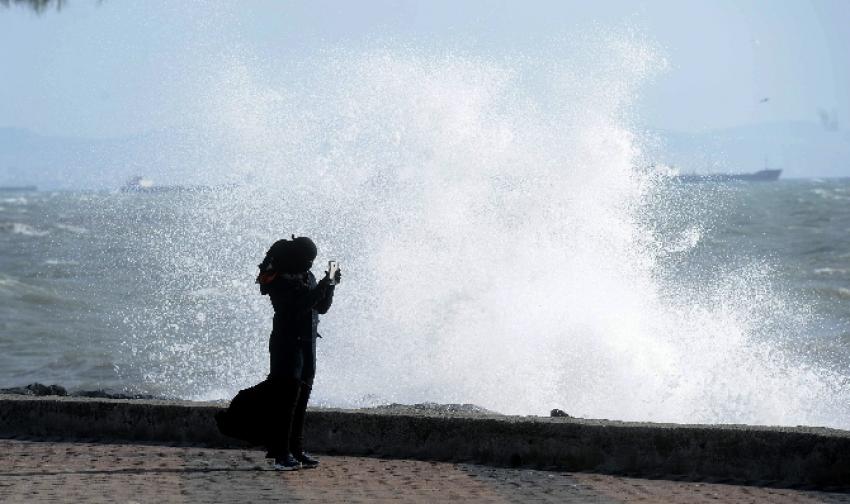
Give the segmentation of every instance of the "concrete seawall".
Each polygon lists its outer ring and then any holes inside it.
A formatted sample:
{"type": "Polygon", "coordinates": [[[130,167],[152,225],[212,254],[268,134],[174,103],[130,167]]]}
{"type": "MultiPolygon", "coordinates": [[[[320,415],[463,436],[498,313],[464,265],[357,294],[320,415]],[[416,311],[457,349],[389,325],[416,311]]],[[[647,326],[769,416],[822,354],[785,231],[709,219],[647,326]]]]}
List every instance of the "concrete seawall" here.
{"type": "MultiPolygon", "coordinates": [[[[432,413],[393,413],[365,410],[310,409],[306,434],[309,449],[321,453],[471,462],[501,466],[521,466],[644,476],[678,475],[688,478],[824,487],[850,487],[850,432],[833,429],[659,424],[534,417],[441,415],[432,413]]],[[[118,400],[50,397],[0,396],[0,437],[12,438],[119,441],[194,444],[215,447],[244,446],[219,434],[213,416],[222,406],[203,403],[136,400],[118,400]]]]}

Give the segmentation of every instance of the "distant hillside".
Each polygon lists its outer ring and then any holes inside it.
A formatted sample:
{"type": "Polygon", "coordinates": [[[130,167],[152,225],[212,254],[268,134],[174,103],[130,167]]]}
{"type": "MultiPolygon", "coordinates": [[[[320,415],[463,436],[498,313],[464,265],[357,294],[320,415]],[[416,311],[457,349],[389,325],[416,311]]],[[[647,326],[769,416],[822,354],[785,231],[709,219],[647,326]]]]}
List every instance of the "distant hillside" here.
{"type": "Polygon", "coordinates": [[[62,185],[60,179],[71,174],[68,169],[77,160],[90,150],[91,141],[42,137],[24,130],[8,128],[0,128],[0,185],[24,185],[33,184],[41,187],[62,185]]]}
{"type": "Polygon", "coordinates": [[[696,133],[658,132],[663,144],[658,153],[660,163],[675,165],[682,172],[706,173],[713,172],[750,172],[763,168],[766,160],[770,167],[783,169],[783,177],[825,177],[850,176],[850,134],[843,131],[829,131],[817,123],[797,122],[786,122],[755,125],[696,133]]]}
{"type": "Polygon", "coordinates": [[[116,189],[134,175],[143,175],[160,183],[197,184],[198,173],[204,173],[206,167],[221,165],[230,154],[220,144],[208,138],[176,131],[165,131],[125,138],[92,140],[42,136],[20,129],[0,128],[0,185],[34,185],[46,189],[116,189]]]}
{"type": "MultiPolygon", "coordinates": [[[[141,175],[163,184],[218,184],[235,181],[226,179],[232,167],[259,160],[252,157],[246,160],[237,143],[225,138],[216,138],[202,132],[166,130],[125,138],[92,140],[49,137],[14,128],[0,128],[0,185],[35,185],[45,189],[61,188],[112,189],[120,187],[133,175],[141,175]]],[[[658,163],[672,164],[685,173],[750,172],[763,168],[766,159],[771,167],[784,169],[783,177],[813,177],[850,176],[850,135],[842,131],[830,131],[815,123],[790,122],[758,125],[697,133],[655,132],[662,144],[652,150],[652,156],[658,163]]]]}

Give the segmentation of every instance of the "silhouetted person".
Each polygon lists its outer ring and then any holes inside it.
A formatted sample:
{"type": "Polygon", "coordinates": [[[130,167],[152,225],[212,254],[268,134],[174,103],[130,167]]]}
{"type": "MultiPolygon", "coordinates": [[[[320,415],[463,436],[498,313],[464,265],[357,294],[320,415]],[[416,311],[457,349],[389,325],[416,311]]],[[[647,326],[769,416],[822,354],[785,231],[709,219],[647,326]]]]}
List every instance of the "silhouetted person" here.
{"type": "MultiPolygon", "coordinates": [[[[273,329],[269,340],[270,366],[269,380],[274,391],[273,421],[267,456],[274,458],[274,467],[278,470],[290,470],[316,467],[319,462],[303,450],[303,429],[306,410],[315,374],[317,329],[320,314],[326,313],[332,304],[334,287],[327,274],[318,283],[310,270],[318,250],[310,238],[293,236],[292,240],[280,240],[272,246],[263,262],[257,279],[262,293],[269,295],[274,311],[273,329]]],[[[340,279],[340,274],[336,272],[336,284],[340,279]]]]}

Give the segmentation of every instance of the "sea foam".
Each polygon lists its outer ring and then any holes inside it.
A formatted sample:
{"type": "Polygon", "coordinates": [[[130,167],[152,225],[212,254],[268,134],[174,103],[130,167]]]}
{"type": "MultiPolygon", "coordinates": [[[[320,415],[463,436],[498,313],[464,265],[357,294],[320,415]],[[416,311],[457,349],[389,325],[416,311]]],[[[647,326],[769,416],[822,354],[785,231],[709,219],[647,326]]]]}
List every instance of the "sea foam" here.
{"type": "Polygon", "coordinates": [[[128,248],[155,261],[159,283],[156,308],[118,312],[115,317],[126,330],[125,348],[149,390],[183,397],[224,398],[263,378],[268,369],[266,347],[271,321],[270,305],[253,284],[254,268],[271,242],[292,233],[312,236],[319,246],[318,275],[328,259],[340,260],[344,276],[332,308],[322,321],[315,400],[326,405],[365,406],[383,403],[472,403],[503,413],[543,414],[556,407],[577,416],[631,420],[850,426],[850,393],[843,385],[848,378],[789,351],[806,333],[808,307],[782,294],[767,260],[744,257],[692,275],[675,275],[712,230],[697,202],[674,199],[671,188],[647,169],[650,139],[641,135],[630,112],[641,86],[665,65],[651,45],[633,37],[605,33],[558,42],[536,57],[519,54],[499,57],[382,43],[361,50],[331,49],[281,68],[265,67],[256,59],[228,56],[211,60],[195,99],[207,136],[226,148],[217,166],[196,167],[196,180],[239,180],[239,187],[207,194],[185,194],[182,210],[145,222],[128,248]]]}

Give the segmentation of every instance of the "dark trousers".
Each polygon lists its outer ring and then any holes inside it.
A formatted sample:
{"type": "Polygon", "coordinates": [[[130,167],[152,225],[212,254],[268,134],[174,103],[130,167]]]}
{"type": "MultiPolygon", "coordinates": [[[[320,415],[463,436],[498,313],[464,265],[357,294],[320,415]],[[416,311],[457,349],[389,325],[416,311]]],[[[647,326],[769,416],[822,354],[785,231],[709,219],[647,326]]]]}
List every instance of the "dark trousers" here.
{"type": "Polygon", "coordinates": [[[306,415],[306,411],[312,388],[311,386],[302,382],[300,386],[298,395],[293,413],[291,428],[289,439],[289,449],[292,453],[297,455],[303,453],[304,449],[303,444],[303,432],[306,415]]]}
{"type": "Polygon", "coordinates": [[[302,341],[283,338],[273,334],[270,340],[270,358],[271,362],[269,378],[274,385],[276,401],[272,412],[273,418],[273,434],[268,447],[269,455],[282,457],[288,453],[299,454],[303,452],[303,429],[315,371],[315,339],[311,338],[307,341],[302,341]]]}
{"type": "Polygon", "coordinates": [[[296,455],[303,453],[303,431],[306,415],[306,411],[312,387],[306,384],[291,379],[275,383],[277,401],[272,413],[273,417],[272,438],[267,448],[270,456],[283,456],[290,452],[296,455]]]}

